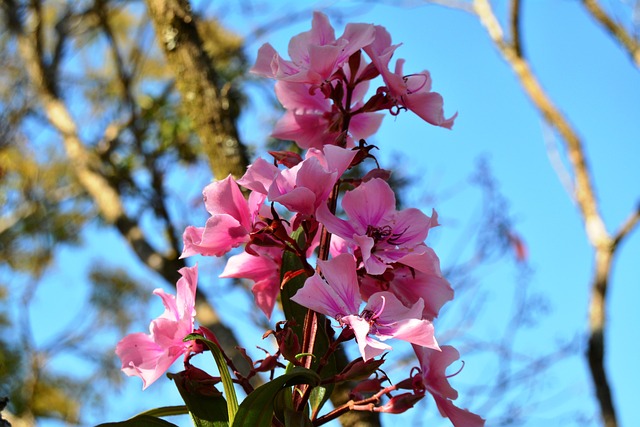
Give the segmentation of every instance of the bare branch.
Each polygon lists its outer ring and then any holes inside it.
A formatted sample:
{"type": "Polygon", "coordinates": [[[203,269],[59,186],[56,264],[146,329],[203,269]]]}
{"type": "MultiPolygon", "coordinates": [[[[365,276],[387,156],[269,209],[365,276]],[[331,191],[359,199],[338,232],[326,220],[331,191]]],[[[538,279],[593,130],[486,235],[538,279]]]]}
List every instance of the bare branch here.
{"type": "Polygon", "coordinates": [[[492,10],[488,0],[475,0],[474,5],[479,18],[503,56],[517,75],[530,99],[542,114],[549,125],[556,129],[566,145],[569,159],[573,172],[575,181],[574,185],[575,191],[574,196],[582,215],[589,240],[594,247],[610,246],[610,240],[603,221],[599,212],[598,205],[587,162],[580,137],[557,107],[554,105],[541,86],[526,60],[519,56],[516,50],[504,40],[502,30],[492,10]]]}
{"type": "MultiPolygon", "coordinates": [[[[495,16],[488,0],[474,0],[474,7],[479,18],[502,55],[515,72],[529,97],[547,121],[560,135],[566,147],[569,161],[574,178],[574,196],[584,222],[586,234],[595,252],[595,271],[591,289],[591,295],[589,313],[589,344],[587,354],[591,372],[603,419],[607,427],[617,427],[616,414],[604,365],[606,309],[606,297],[611,266],[611,261],[614,251],[613,241],[607,231],[599,211],[596,197],[581,139],[565,117],[552,102],[543,89],[526,61],[521,55],[521,51],[516,48],[517,43],[515,37],[513,45],[505,42],[502,29],[495,16]]],[[[514,37],[519,34],[517,17],[511,19],[514,37]]],[[[515,3],[512,8],[512,15],[517,8],[515,3]]]]}
{"type": "Polygon", "coordinates": [[[607,32],[619,42],[622,47],[626,50],[636,67],[640,68],[640,41],[627,32],[627,30],[620,24],[614,21],[600,5],[597,0],[581,0],[584,6],[594,19],[602,25],[607,32]]]}
{"type": "Polygon", "coordinates": [[[615,250],[621,241],[633,231],[635,226],[640,222],[640,203],[635,212],[631,213],[614,236],[613,241],[613,250],[615,250]]]}
{"type": "Polygon", "coordinates": [[[444,6],[448,8],[461,10],[468,13],[475,14],[475,12],[473,4],[467,1],[461,0],[423,0],[429,3],[444,6]]]}
{"type": "Polygon", "coordinates": [[[511,38],[512,42],[511,43],[515,52],[518,57],[524,57],[522,49],[520,32],[521,22],[521,0],[511,0],[510,5],[510,16],[511,38]]]}

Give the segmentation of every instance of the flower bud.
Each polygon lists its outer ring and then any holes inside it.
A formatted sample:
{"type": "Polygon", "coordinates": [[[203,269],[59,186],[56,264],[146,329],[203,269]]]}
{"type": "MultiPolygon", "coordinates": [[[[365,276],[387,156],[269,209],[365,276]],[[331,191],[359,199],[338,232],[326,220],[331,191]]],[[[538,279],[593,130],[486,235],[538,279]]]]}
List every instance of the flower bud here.
{"type": "Polygon", "coordinates": [[[355,400],[360,400],[366,394],[374,394],[381,390],[383,387],[381,383],[387,380],[387,376],[382,376],[384,377],[371,379],[363,381],[358,384],[352,389],[350,393],[350,397],[355,400]]]}
{"type": "Polygon", "coordinates": [[[411,393],[405,393],[393,397],[384,405],[378,408],[379,413],[380,412],[397,414],[402,413],[413,407],[418,401],[424,397],[424,395],[415,395],[411,393]]]}
{"type": "Polygon", "coordinates": [[[218,377],[214,377],[202,370],[191,365],[187,365],[185,370],[176,374],[168,373],[167,376],[171,379],[175,381],[179,389],[185,389],[188,393],[206,396],[220,396],[223,394],[214,386],[222,380],[218,377]]]}
{"type": "Polygon", "coordinates": [[[291,168],[295,166],[303,160],[300,154],[294,152],[288,151],[268,151],[273,156],[275,161],[279,164],[286,166],[287,168],[291,168]]]}
{"type": "Polygon", "coordinates": [[[370,359],[365,362],[362,358],[358,358],[347,365],[338,376],[341,381],[354,381],[363,380],[369,377],[378,370],[380,366],[384,363],[385,359],[370,359]]]}

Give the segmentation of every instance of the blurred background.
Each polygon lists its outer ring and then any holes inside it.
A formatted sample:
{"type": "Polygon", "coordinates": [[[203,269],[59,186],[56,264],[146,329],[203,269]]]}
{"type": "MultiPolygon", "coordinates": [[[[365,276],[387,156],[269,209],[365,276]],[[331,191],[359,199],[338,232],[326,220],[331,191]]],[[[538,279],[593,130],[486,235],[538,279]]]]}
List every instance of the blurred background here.
{"type": "MultiPolygon", "coordinates": [[[[61,0],[2,0],[0,93],[0,396],[10,400],[2,415],[16,426],[91,425],[128,418],[146,409],[181,403],[174,384],[163,378],[142,393],[140,379],[124,377],[114,353],[115,344],[128,332],[148,331],[148,321],[163,312],[160,300],[150,294],[155,287],[171,290],[185,261],[179,259],[185,225],[202,225],[208,216],[202,203],[202,189],[210,180],[241,175],[249,161],[286,142],[270,140],[271,128],[282,112],[273,92],[273,83],[247,73],[262,43],[269,42],[285,57],[289,38],[309,29],[314,9],[328,14],[339,36],[347,22],[365,22],[385,26],[399,47],[393,58],[406,58],[405,73],[431,71],[433,90],[444,95],[446,117],[459,112],[453,130],[432,127],[408,112],[385,118],[381,129],[371,140],[382,168],[392,169],[402,205],[437,210],[441,224],[426,239],[440,257],[443,271],[457,293],[455,300],[444,306],[435,326],[439,343],[457,346],[465,363],[452,364],[450,382],[461,393],[456,403],[485,417],[489,426],[639,426],[636,408],[640,347],[636,325],[640,324],[640,237],[635,229],[640,213],[640,2],[636,0],[568,0],[298,1],[191,1],[193,20],[179,20],[187,1],[61,0]]],[[[262,340],[262,333],[283,317],[276,312],[270,322],[253,306],[249,283],[218,279],[226,260],[194,257],[185,262],[200,265],[198,323],[211,326],[229,348],[241,344],[256,358],[273,344],[262,340]]],[[[403,416],[384,415],[366,425],[448,426],[428,396],[403,416]]],[[[409,346],[396,344],[386,373],[399,380],[414,365],[409,346]]],[[[211,368],[207,354],[193,360],[211,368]]],[[[171,419],[188,426],[188,418],[171,419]]]]}

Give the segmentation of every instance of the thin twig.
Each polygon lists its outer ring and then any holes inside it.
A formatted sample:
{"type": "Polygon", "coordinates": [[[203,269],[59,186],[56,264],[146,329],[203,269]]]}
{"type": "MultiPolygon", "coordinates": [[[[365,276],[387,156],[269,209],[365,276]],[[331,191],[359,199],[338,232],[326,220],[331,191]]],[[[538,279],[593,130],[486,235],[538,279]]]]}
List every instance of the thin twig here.
{"type": "Polygon", "coordinates": [[[596,21],[600,23],[609,34],[616,39],[627,52],[631,58],[635,66],[640,68],[640,41],[632,36],[620,23],[614,21],[600,5],[597,0],[581,0],[586,9],[596,21]]]}
{"type": "MultiPolygon", "coordinates": [[[[617,427],[617,420],[608,380],[604,366],[606,307],[606,297],[614,247],[599,210],[594,186],[592,182],[581,139],[565,117],[555,106],[542,88],[527,62],[513,43],[507,43],[504,39],[503,32],[488,0],[474,0],[474,7],[479,18],[502,55],[515,72],[533,103],[543,115],[545,119],[560,135],[566,147],[570,166],[574,177],[573,187],[575,199],[583,219],[587,236],[595,252],[595,271],[591,289],[589,313],[589,343],[587,355],[603,419],[607,427],[617,427]]],[[[511,19],[512,24],[517,25],[518,19],[511,19]]],[[[514,29],[515,36],[520,30],[514,29]]]]}
{"type": "Polygon", "coordinates": [[[621,241],[632,232],[634,228],[640,221],[640,202],[635,210],[637,211],[632,212],[619,229],[615,234],[613,240],[613,246],[615,250],[621,241]]]}

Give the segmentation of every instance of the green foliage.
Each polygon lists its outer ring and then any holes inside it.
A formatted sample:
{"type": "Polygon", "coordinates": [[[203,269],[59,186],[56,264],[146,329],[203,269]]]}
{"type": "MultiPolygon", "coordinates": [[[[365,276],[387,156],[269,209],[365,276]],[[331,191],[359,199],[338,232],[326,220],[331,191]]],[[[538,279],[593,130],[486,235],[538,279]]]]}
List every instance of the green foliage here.
{"type": "Polygon", "coordinates": [[[183,405],[179,406],[171,406],[152,409],[139,414],[127,420],[120,422],[101,423],[97,427],[135,427],[158,426],[174,426],[176,425],[158,417],[163,417],[175,415],[181,415],[189,413],[187,407],[183,405]]]}
{"type": "MultiPolygon", "coordinates": [[[[142,315],[150,295],[148,284],[134,279],[126,266],[101,261],[91,267],[85,281],[88,298],[85,306],[64,308],[78,311],[78,320],[54,342],[18,344],[4,337],[29,336],[28,323],[6,308],[25,303],[22,314],[29,312],[32,293],[56,271],[60,248],[84,248],[83,233],[88,226],[119,227],[104,222],[94,201],[77,179],[77,165],[69,161],[63,142],[66,135],[50,123],[45,97],[27,71],[31,65],[20,53],[15,32],[5,31],[0,34],[0,160],[0,254],[1,292],[11,291],[0,302],[0,395],[10,395],[9,411],[25,420],[47,416],[77,424],[82,406],[99,405],[98,388],[113,388],[115,381],[124,377],[115,366],[113,350],[92,338],[106,332],[121,335],[142,315]],[[50,372],[50,360],[60,356],[73,356],[96,371],[73,376],[50,372]],[[78,339],[85,330],[85,339],[78,339]]],[[[48,86],[70,112],[81,143],[91,157],[90,169],[105,178],[121,197],[127,215],[150,239],[152,249],[158,251],[138,260],[144,262],[158,258],[175,259],[181,248],[180,236],[188,217],[174,218],[176,206],[185,206],[184,195],[171,194],[170,176],[195,170],[205,183],[211,172],[201,168],[206,162],[192,123],[181,108],[175,80],[156,41],[151,22],[142,3],[62,1],[15,2],[18,17],[32,34],[39,30],[39,50],[48,86]]],[[[217,21],[197,17],[205,46],[229,101],[228,108],[236,118],[244,101],[235,82],[244,76],[247,68],[242,39],[225,30],[217,21]]],[[[7,30],[12,1],[2,8],[2,25],[7,30]]],[[[146,417],[120,425],[149,421],[146,417]]],[[[62,271],[77,266],[59,266],[62,271]]]]}
{"type": "Polygon", "coordinates": [[[137,320],[139,312],[129,308],[146,305],[152,294],[143,286],[132,278],[128,272],[121,268],[115,268],[101,263],[93,266],[89,274],[89,279],[92,285],[89,300],[92,307],[96,310],[98,323],[107,326],[116,326],[121,334],[125,333],[128,326],[137,320]]]}
{"type": "MultiPolygon", "coordinates": [[[[257,427],[270,427],[274,411],[274,404],[276,396],[281,392],[285,391],[289,387],[301,384],[308,384],[312,386],[316,386],[320,383],[320,378],[314,371],[299,367],[296,367],[287,373],[259,387],[253,392],[247,396],[239,407],[235,418],[232,425],[234,427],[254,426],[257,427]]],[[[292,418],[296,418],[300,416],[288,415],[292,418]]]]}
{"type": "Polygon", "coordinates": [[[175,427],[176,425],[160,418],[155,417],[147,415],[138,415],[128,420],[120,422],[104,423],[95,427],[166,427],[171,426],[175,427]]]}
{"type": "Polygon", "coordinates": [[[215,343],[197,334],[191,334],[185,338],[185,341],[192,340],[198,340],[204,343],[209,349],[211,351],[219,371],[222,381],[226,398],[226,402],[229,422],[233,422],[236,413],[238,409],[238,404],[237,397],[231,377],[224,357],[218,345],[215,343]]]}
{"type": "Polygon", "coordinates": [[[208,393],[204,393],[193,386],[188,379],[188,371],[184,371],[178,374],[167,374],[173,380],[178,388],[179,392],[187,407],[195,427],[227,427],[229,423],[229,414],[227,410],[227,402],[217,390],[208,390],[208,393]]]}

